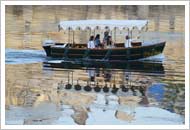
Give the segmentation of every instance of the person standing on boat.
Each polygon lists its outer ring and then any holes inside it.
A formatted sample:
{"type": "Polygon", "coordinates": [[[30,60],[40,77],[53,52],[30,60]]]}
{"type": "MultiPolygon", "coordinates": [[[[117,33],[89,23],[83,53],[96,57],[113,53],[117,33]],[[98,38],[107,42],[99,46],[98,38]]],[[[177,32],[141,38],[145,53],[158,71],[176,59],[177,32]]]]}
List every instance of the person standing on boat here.
{"type": "Polygon", "coordinates": [[[114,46],[114,42],[112,41],[112,37],[110,36],[108,36],[107,44],[107,48],[113,48],[114,46]]]}
{"type": "Polygon", "coordinates": [[[94,37],[95,36],[90,36],[90,38],[87,44],[87,47],[90,48],[95,48],[94,37]]]}
{"type": "Polygon", "coordinates": [[[109,35],[109,31],[105,31],[104,34],[103,43],[104,45],[107,44],[108,39],[109,35]]]}
{"type": "Polygon", "coordinates": [[[125,48],[131,47],[131,43],[132,39],[130,39],[130,38],[127,34],[125,38],[126,38],[125,44],[125,48]]]}
{"type": "Polygon", "coordinates": [[[97,34],[94,41],[96,49],[97,48],[102,47],[102,45],[100,41],[100,34],[97,34]]]}

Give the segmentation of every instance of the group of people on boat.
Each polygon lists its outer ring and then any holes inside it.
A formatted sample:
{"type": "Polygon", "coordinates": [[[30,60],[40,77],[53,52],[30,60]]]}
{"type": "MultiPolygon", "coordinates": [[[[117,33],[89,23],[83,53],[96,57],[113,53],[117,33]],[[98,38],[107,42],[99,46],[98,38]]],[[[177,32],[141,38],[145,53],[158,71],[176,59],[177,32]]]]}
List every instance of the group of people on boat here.
{"type": "Polygon", "coordinates": [[[103,42],[101,42],[100,38],[100,34],[97,34],[94,38],[93,34],[91,37],[90,35],[90,38],[87,44],[87,47],[92,49],[93,48],[113,48],[114,47],[114,43],[112,39],[112,36],[110,36],[108,31],[107,30],[104,34],[103,42]]]}
{"type": "MultiPolygon", "coordinates": [[[[90,35],[90,38],[87,44],[87,48],[93,49],[94,48],[114,48],[115,46],[115,44],[112,39],[112,36],[110,36],[108,31],[105,31],[104,33],[104,37],[102,43],[100,40],[100,34],[97,34],[94,38],[93,34],[91,37],[90,35]]],[[[132,40],[127,34],[125,38],[126,40],[124,44],[124,47],[127,48],[132,47],[131,44],[132,40]]]]}

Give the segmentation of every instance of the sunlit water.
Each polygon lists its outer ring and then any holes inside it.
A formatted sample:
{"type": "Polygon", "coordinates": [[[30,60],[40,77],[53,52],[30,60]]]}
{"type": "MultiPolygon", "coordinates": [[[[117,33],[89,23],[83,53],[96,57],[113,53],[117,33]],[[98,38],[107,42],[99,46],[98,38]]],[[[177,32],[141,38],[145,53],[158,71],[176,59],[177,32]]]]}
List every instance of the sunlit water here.
{"type": "MultiPolygon", "coordinates": [[[[184,118],[185,101],[184,68],[185,61],[184,52],[184,10],[183,6],[177,6],[173,7],[165,6],[154,6],[146,8],[127,6],[113,6],[111,11],[106,10],[111,6],[98,6],[80,7],[74,6],[70,7],[64,6],[38,6],[18,7],[10,6],[6,8],[6,48],[5,52],[6,74],[6,124],[60,124],[64,125],[75,124],[113,124],[117,125],[122,124],[184,124],[184,118]],[[119,65],[113,65],[107,64],[99,66],[90,66],[86,64],[82,64],[65,63],[63,68],[50,68],[44,63],[49,61],[56,62],[55,59],[47,58],[41,47],[41,41],[50,38],[59,41],[68,41],[67,32],[57,32],[57,23],[61,20],[70,20],[72,19],[149,19],[149,32],[142,34],[143,39],[158,39],[165,40],[167,44],[162,54],[149,58],[137,61],[138,65],[132,63],[119,65]],[[99,93],[92,89],[89,93],[83,89],[88,84],[94,88],[98,84],[102,88],[107,84],[110,89],[110,92],[106,93],[101,90],[99,93]],[[116,93],[111,92],[114,84],[120,89],[116,93]],[[126,93],[119,86],[123,84],[129,88],[126,93]],[[80,83],[82,90],[75,90],[73,86],[80,83]],[[72,88],[68,90],[64,88],[68,83],[73,84],[72,88]],[[93,77],[98,82],[86,82],[93,77]],[[143,10],[143,15],[140,14],[143,10]]],[[[87,31],[82,33],[76,32],[76,42],[81,42],[85,43],[89,35],[87,31]]],[[[122,41],[126,32],[118,32],[116,41],[122,41]]]]}

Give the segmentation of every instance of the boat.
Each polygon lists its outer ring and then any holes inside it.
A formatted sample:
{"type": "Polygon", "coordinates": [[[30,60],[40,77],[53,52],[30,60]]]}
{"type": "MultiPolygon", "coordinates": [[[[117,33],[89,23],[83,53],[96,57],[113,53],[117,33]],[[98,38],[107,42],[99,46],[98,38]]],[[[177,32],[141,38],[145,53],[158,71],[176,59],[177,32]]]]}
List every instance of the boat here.
{"type": "Polygon", "coordinates": [[[152,56],[160,54],[163,52],[166,42],[157,40],[145,41],[138,40],[138,39],[131,41],[131,46],[129,47],[125,47],[125,43],[118,43],[116,40],[116,31],[119,30],[127,30],[127,34],[131,36],[132,38],[133,31],[134,29],[138,29],[140,31],[147,30],[148,21],[146,20],[76,20],[74,21],[61,21],[58,25],[58,29],[59,31],[64,30],[68,30],[70,35],[70,31],[72,31],[73,37],[72,44],[69,39],[67,43],[58,43],[53,40],[45,40],[43,43],[43,47],[48,57],[68,59],[75,59],[82,60],[86,59],[95,60],[99,60],[120,61],[124,61],[137,60],[142,58],[146,58],[152,56]],[[92,30],[95,32],[96,29],[107,30],[111,31],[111,35],[114,31],[114,47],[110,48],[87,48],[87,43],[75,43],[74,40],[74,31],[78,29],[79,30],[83,30],[87,29],[92,30]]]}

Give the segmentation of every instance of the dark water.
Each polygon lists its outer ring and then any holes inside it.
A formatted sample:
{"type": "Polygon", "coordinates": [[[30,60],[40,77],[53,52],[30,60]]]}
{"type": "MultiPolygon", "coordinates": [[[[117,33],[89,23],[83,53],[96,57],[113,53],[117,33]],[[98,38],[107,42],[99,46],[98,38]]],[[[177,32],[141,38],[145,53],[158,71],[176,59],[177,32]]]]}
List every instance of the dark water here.
{"type": "MultiPolygon", "coordinates": [[[[183,6],[152,6],[144,8],[136,6],[113,6],[111,11],[107,11],[108,6],[96,6],[82,7],[74,6],[71,8],[64,6],[35,6],[27,8],[21,6],[19,7],[9,6],[6,10],[7,23],[11,25],[6,27],[6,107],[6,123],[9,124],[117,124],[182,124],[184,120],[185,85],[184,84],[185,73],[184,68],[185,61],[184,50],[184,11],[183,6]],[[50,63],[57,63],[61,60],[47,58],[41,47],[41,40],[50,37],[62,41],[68,38],[62,37],[66,34],[56,32],[56,24],[61,19],[65,20],[74,19],[81,19],[91,18],[96,19],[149,19],[149,32],[143,34],[144,39],[160,39],[166,41],[166,46],[162,54],[146,59],[130,62],[113,63],[107,62],[100,63],[78,62],[64,62],[60,65],[52,67],[50,63]],[[104,92],[103,89],[107,84],[109,92],[104,92]],[[75,85],[80,85],[82,90],[76,90],[75,85]],[[72,85],[72,89],[66,89],[65,86],[69,87],[68,83],[72,85]],[[11,21],[17,22],[17,28],[11,21]],[[138,14],[142,11],[145,11],[144,15],[138,14]],[[86,86],[90,86],[92,90],[88,92],[89,88],[86,86]],[[68,13],[64,10],[73,10],[68,13]],[[47,11],[51,12],[44,17],[47,11]],[[99,88],[101,88],[100,92],[96,92],[99,88]],[[95,86],[99,86],[95,91],[95,86]],[[118,89],[113,89],[115,85],[118,89]],[[126,86],[123,89],[122,85],[126,86]],[[43,27],[48,26],[48,28],[43,27]]],[[[77,34],[78,41],[82,42],[86,39],[79,39],[83,34],[77,34]]],[[[122,35],[117,39],[122,41],[122,35]]]]}

